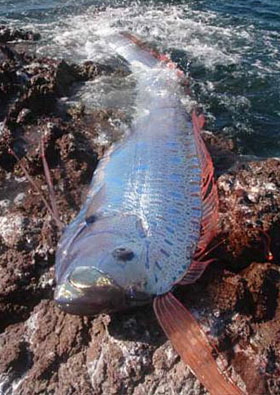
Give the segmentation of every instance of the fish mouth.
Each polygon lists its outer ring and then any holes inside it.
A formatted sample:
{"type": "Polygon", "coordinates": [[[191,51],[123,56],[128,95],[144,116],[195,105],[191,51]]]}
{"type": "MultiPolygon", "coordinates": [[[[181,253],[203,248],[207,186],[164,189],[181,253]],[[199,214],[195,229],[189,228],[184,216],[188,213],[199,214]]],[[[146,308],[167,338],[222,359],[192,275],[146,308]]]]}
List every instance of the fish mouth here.
{"type": "Polygon", "coordinates": [[[120,286],[108,275],[97,269],[92,267],[83,266],[75,269],[63,283],[57,285],[54,297],[56,303],[60,309],[68,313],[76,315],[83,315],[92,316],[104,313],[109,313],[124,310],[146,304],[151,302],[152,296],[136,289],[132,286],[125,289],[120,286]]]}
{"type": "Polygon", "coordinates": [[[95,268],[89,267],[78,267],[74,271],[64,283],[57,285],[54,297],[55,301],[59,308],[68,313],[78,315],[96,315],[102,313],[106,313],[119,310],[125,308],[125,291],[108,276],[95,268]]]}

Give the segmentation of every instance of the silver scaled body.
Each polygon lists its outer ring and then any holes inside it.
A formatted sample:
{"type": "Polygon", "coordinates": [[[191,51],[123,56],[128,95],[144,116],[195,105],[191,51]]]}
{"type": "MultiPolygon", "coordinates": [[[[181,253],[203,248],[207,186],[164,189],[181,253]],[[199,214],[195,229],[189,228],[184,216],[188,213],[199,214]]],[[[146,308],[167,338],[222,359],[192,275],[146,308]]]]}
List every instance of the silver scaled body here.
{"type": "Polygon", "coordinates": [[[177,70],[155,58],[152,54],[121,36],[109,39],[111,47],[127,60],[136,79],[135,113],[129,136],[111,147],[100,161],[94,174],[87,198],[78,216],[67,228],[59,244],[56,260],[56,299],[59,305],[67,311],[76,313],[95,314],[103,311],[118,310],[118,303],[121,309],[147,301],[151,297],[166,293],[182,279],[191,263],[199,239],[202,213],[201,182],[201,168],[190,117],[180,100],[180,79],[177,70]]]}

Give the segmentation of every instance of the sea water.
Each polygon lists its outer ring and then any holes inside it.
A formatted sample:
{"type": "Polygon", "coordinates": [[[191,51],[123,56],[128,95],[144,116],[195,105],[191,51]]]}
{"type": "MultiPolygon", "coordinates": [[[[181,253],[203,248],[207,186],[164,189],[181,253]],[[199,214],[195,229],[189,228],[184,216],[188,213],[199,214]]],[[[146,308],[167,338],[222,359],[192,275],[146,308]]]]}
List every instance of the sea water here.
{"type": "MultiPolygon", "coordinates": [[[[162,52],[169,54],[190,77],[192,101],[202,108],[207,117],[207,129],[234,139],[240,153],[262,157],[280,156],[280,0],[195,0],[171,1],[57,0],[0,0],[0,23],[38,31],[42,38],[36,46],[37,53],[64,59],[71,62],[82,62],[90,59],[105,63],[111,59],[112,51],[106,44],[106,34],[121,31],[131,31],[162,52]]],[[[85,85],[76,95],[76,99],[83,100],[89,107],[115,107],[125,111],[131,104],[132,84],[127,80],[121,83],[111,78],[103,78],[85,85]]]]}

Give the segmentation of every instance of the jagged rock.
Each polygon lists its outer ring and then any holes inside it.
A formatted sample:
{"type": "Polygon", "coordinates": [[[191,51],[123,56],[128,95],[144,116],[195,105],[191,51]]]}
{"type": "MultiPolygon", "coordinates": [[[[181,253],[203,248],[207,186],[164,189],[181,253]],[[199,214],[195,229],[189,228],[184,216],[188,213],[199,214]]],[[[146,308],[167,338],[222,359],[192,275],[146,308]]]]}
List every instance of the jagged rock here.
{"type": "MultiPolygon", "coordinates": [[[[60,311],[53,303],[54,275],[54,258],[59,232],[42,201],[42,194],[48,197],[47,187],[40,156],[40,145],[43,135],[47,160],[51,169],[59,212],[63,221],[67,223],[76,215],[91,179],[92,173],[104,148],[97,143],[98,126],[108,127],[112,113],[106,110],[93,112],[90,116],[83,111],[70,111],[66,114],[56,113],[56,98],[67,93],[66,85],[83,78],[92,78],[95,74],[95,65],[87,64],[81,73],[79,67],[49,59],[35,59],[31,57],[14,63],[15,73],[23,72],[27,77],[26,82],[18,88],[18,79],[10,80],[11,89],[19,93],[18,101],[4,110],[5,124],[0,137],[0,319],[0,392],[4,394],[134,394],[206,394],[205,390],[179,358],[160,328],[150,305],[136,310],[91,318],[70,316],[60,311]],[[20,154],[22,163],[35,180],[40,192],[35,191],[8,149],[9,145],[20,154]],[[54,107],[43,107],[42,102],[50,94],[54,99],[54,107]],[[35,100],[40,100],[41,104],[36,108],[35,100]]],[[[280,201],[279,197],[280,175],[280,161],[273,159],[262,161],[245,161],[238,157],[232,141],[207,133],[205,137],[214,160],[220,199],[220,234],[213,244],[224,241],[211,252],[217,262],[212,264],[197,283],[176,289],[177,296],[194,315],[219,353],[218,361],[229,376],[252,395],[279,394],[280,350],[279,326],[280,322],[280,284],[279,249],[280,201]]]]}
{"type": "Polygon", "coordinates": [[[19,40],[27,40],[36,41],[40,39],[40,34],[31,31],[27,31],[19,29],[14,29],[4,25],[3,25],[1,26],[0,27],[0,43],[5,43],[10,41],[19,40]]]}

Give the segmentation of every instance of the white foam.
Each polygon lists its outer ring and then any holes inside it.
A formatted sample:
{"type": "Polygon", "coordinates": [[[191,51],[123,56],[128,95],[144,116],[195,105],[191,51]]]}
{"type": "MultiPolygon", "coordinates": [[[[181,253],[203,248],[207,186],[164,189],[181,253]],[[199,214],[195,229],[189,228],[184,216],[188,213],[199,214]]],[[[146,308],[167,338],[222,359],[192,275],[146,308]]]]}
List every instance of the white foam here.
{"type": "Polygon", "coordinates": [[[104,10],[97,12],[94,7],[89,9],[86,14],[72,17],[64,20],[58,25],[45,25],[40,27],[51,40],[45,50],[62,57],[73,57],[79,60],[94,58],[100,60],[108,55],[108,49],[106,43],[106,36],[115,32],[126,30],[130,30],[151,42],[159,43],[163,49],[174,48],[186,51],[187,55],[203,62],[205,66],[211,68],[218,64],[231,64],[240,62],[240,55],[230,51],[237,36],[250,41],[250,33],[244,29],[236,31],[230,28],[216,25],[216,14],[210,11],[204,12],[195,11],[188,4],[182,5],[167,5],[163,6],[154,4],[142,5],[134,4],[130,6],[115,8],[108,7],[104,10]]]}
{"type": "MultiPolygon", "coordinates": [[[[193,10],[191,5],[157,5],[150,3],[146,5],[134,3],[125,7],[108,7],[101,11],[97,11],[95,7],[89,8],[85,14],[70,17],[65,19],[58,24],[39,26],[47,39],[48,44],[41,47],[38,51],[74,61],[82,62],[89,59],[105,63],[114,53],[112,46],[108,45],[107,37],[117,32],[129,30],[143,39],[158,46],[161,52],[168,52],[174,48],[185,52],[188,59],[201,63],[206,68],[213,69],[218,65],[239,64],[242,54],[232,50],[238,37],[247,42],[249,48],[254,38],[250,30],[240,28],[235,30],[230,27],[217,25],[217,14],[209,11],[205,12],[193,10]]],[[[101,79],[85,86],[89,89],[84,89],[79,99],[92,106],[106,106],[111,107],[113,102],[123,111],[127,104],[124,100],[130,97],[129,88],[115,101],[115,92],[123,89],[111,80],[101,79]]],[[[194,103],[185,99],[188,109],[192,107],[194,103]]],[[[214,88],[210,83],[206,88],[213,92],[214,88]]]]}
{"type": "MultiPolygon", "coordinates": [[[[225,14],[204,9],[197,10],[192,1],[179,4],[165,4],[154,2],[123,1],[122,6],[106,7],[109,2],[105,1],[102,11],[94,6],[88,8],[82,14],[65,17],[58,16],[54,23],[41,23],[32,27],[41,32],[43,39],[36,44],[39,53],[65,59],[72,62],[81,62],[91,59],[105,64],[114,53],[107,40],[108,35],[122,31],[130,31],[158,48],[161,53],[180,51],[177,53],[184,63],[194,64],[193,70],[203,70],[202,78],[198,77],[196,82],[202,90],[202,95],[198,91],[200,105],[203,101],[204,113],[214,126],[215,118],[225,107],[227,126],[218,127],[231,136],[238,131],[239,135],[254,133],[254,125],[251,124],[250,117],[244,119],[244,111],[251,115],[259,111],[255,103],[255,93],[250,94],[250,90],[243,91],[244,81],[264,80],[276,76],[280,69],[279,32],[263,30],[258,26],[240,20],[237,24],[225,14]],[[228,66],[232,66],[232,73],[224,68],[228,66]],[[214,76],[213,72],[218,73],[219,77],[214,76]],[[215,103],[219,106],[218,112],[215,103]],[[209,70],[209,81],[207,76],[209,70]]],[[[130,97],[130,90],[124,91],[119,100],[115,100],[115,93],[119,88],[114,83],[105,85],[100,81],[94,84],[87,84],[88,91],[83,90],[81,100],[90,106],[111,107],[114,101],[116,107],[122,110],[131,110],[131,106],[126,107],[125,97],[130,97]]],[[[194,103],[187,103],[187,109],[192,108],[194,103]]]]}

